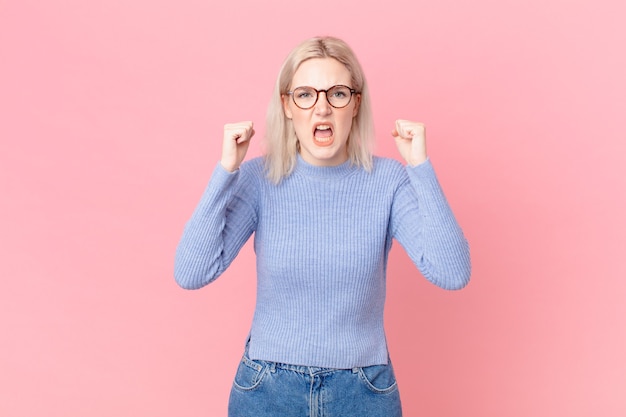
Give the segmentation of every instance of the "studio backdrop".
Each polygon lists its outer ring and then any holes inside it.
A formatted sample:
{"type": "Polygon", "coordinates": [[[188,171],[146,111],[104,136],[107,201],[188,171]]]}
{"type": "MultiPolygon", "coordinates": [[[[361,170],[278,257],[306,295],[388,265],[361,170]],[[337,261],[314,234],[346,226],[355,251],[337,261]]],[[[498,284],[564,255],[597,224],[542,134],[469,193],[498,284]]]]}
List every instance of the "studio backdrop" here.
{"type": "Polygon", "coordinates": [[[429,154],[450,203],[471,245],[473,279],[463,291],[447,292],[428,283],[413,266],[399,244],[392,246],[387,277],[386,330],[406,416],[473,417],[584,416],[626,416],[626,339],[625,194],[626,38],[624,2],[616,0],[437,0],[393,0],[382,2],[322,0],[316,2],[235,0],[3,0],[0,9],[0,415],[10,417],[185,417],[226,415],[228,394],[252,318],[255,296],[255,257],[249,243],[229,270],[214,283],[198,291],[185,291],[174,284],[173,256],[183,228],[219,160],[224,123],[254,120],[256,132],[249,157],[261,155],[267,105],[282,61],[294,45],[314,35],[334,35],[348,41],[362,62],[370,86],[377,136],[376,154],[399,159],[391,133],[396,118],[425,122],[429,154]]]}

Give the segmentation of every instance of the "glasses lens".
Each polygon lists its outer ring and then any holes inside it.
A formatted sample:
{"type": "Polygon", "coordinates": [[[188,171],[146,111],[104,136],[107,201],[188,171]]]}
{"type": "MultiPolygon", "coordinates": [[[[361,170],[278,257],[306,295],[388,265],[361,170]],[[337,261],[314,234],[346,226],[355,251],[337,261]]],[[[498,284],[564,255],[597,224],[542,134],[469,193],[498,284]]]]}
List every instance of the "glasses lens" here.
{"type": "Polygon", "coordinates": [[[339,85],[340,86],[335,86],[329,89],[327,93],[327,98],[330,104],[336,108],[340,108],[344,107],[348,105],[351,99],[351,92],[348,87],[339,85]]]}
{"type": "Polygon", "coordinates": [[[293,94],[293,98],[296,105],[301,108],[306,109],[310,108],[315,104],[317,97],[317,91],[310,87],[299,87],[294,90],[293,94]]]}

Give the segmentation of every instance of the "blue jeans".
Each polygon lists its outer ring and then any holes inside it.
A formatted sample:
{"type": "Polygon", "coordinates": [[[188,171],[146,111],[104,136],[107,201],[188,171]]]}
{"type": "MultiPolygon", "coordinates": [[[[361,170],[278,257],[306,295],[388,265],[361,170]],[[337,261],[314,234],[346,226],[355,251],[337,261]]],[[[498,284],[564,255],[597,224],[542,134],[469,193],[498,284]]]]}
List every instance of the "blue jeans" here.
{"type": "Polygon", "coordinates": [[[358,417],[401,417],[402,413],[399,393],[391,362],[387,365],[377,365],[348,369],[338,369],[301,366],[249,359],[247,348],[239,364],[230,395],[228,411],[228,417],[358,417]]]}

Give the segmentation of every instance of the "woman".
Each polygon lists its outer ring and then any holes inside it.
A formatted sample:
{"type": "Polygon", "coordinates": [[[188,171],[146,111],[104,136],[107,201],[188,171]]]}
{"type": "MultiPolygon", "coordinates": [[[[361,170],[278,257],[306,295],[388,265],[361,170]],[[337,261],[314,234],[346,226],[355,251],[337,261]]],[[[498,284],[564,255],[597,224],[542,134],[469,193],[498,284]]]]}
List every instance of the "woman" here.
{"type": "Polygon", "coordinates": [[[400,398],[387,348],[383,326],[386,265],[393,238],[399,241],[426,279],[445,289],[460,289],[468,283],[470,272],[469,247],[446,201],[426,153],[423,124],[399,119],[392,132],[406,167],[391,159],[372,157],[369,148],[373,133],[368,91],[363,72],[352,50],[340,39],[326,37],[309,39],[295,48],[287,58],[279,74],[268,113],[266,155],[242,163],[254,132],[252,121],[225,125],[222,157],[199,204],[185,228],[176,256],[175,275],[180,286],[195,290],[213,281],[227,268],[253,232],[257,264],[257,302],[251,329],[230,395],[229,416],[401,416],[400,398]]]}

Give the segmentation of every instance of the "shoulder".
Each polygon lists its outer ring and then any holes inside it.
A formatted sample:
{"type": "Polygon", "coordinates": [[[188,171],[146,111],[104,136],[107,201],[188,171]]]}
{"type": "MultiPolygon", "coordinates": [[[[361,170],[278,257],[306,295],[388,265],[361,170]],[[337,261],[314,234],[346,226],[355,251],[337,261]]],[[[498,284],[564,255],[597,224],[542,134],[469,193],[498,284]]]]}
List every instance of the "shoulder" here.
{"type": "Polygon", "coordinates": [[[243,162],[238,169],[232,175],[236,180],[234,184],[235,190],[235,194],[239,196],[245,196],[246,200],[254,199],[262,185],[262,182],[264,178],[264,166],[262,158],[255,158],[244,162],[243,162]]]}
{"type": "Polygon", "coordinates": [[[372,174],[379,177],[384,177],[390,180],[395,181],[402,181],[407,178],[406,168],[402,163],[395,159],[384,157],[374,156],[373,161],[373,167],[372,174]]]}
{"type": "Polygon", "coordinates": [[[241,164],[240,169],[242,173],[252,174],[256,174],[260,173],[263,174],[264,168],[264,157],[255,157],[255,158],[245,161],[241,164]]]}
{"type": "Polygon", "coordinates": [[[263,181],[266,177],[265,172],[265,168],[264,159],[261,157],[257,157],[243,162],[239,168],[240,174],[240,178],[246,181],[258,183],[263,181]]]}

